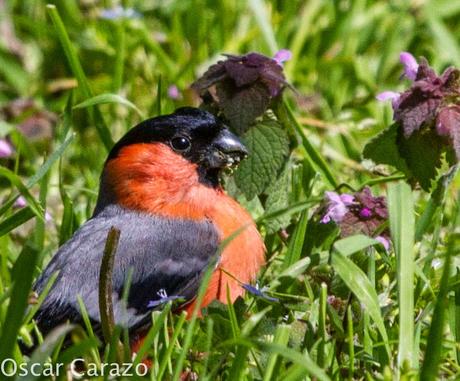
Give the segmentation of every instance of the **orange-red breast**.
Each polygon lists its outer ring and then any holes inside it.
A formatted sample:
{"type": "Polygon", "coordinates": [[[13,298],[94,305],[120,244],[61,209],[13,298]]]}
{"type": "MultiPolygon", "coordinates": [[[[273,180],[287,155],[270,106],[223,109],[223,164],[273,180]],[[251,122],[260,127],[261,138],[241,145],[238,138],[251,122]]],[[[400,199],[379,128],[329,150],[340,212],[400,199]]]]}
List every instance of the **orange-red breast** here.
{"type": "Polygon", "coordinates": [[[202,277],[209,264],[213,264],[221,242],[234,234],[234,237],[221,253],[206,292],[202,307],[217,299],[226,304],[228,286],[232,302],[245,291],[227,272],[245,284],[251,282],[264,262],[264,244],[250,215],[234,200],[226,194],[218,182],[221,169],[237,164],[248,153],[243,144],[225,125],[210,113],[194,108],[181,108],[172,114],[147,120],[130,130],[111,150],[102,172],[98,200],[93,216],[56,253],[34,286],[35,291],[42,292],[54,272],[59,271],[59,275],[36,316],[37,323],[45,333],[64,321],[82,322],[76,295],[80,295],[97,331],[100,320],[98,298],[99,270],[105,242],[109,229],[113,226],[122,231],[115,259],[113,279],[113,303],[116,323],[128,328],[133,336],[149,327],[152,305],[160,305],[162,300],[177,296],[184,298],[187,304],[182,307],[190,311],[194,306],[194,300],[202,277]],[[127,306],[122,305],[121,297],[128,273],[133,270],[127,306]]]}

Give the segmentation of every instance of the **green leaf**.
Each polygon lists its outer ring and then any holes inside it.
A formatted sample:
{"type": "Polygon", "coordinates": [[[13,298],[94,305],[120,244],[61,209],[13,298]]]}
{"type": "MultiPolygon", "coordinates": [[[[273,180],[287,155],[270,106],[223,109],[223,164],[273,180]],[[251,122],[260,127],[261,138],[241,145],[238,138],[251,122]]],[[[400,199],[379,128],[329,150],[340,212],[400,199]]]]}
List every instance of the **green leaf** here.
{"type": "Polygon", "coordinates": [[[301,274],[303,274],[310,265],[311,261],[310,257],[306,257],[299,260],[284,270],[273,279],[270,283],[270,289],[274,289],[280,285],[282,278],[290,278],[294,279],[301,274]]]}
{"type": "Polygon", "coordinates": [[[414,132],[407,140],[403,135],[401,127],[395,123],[381,133],[366,145],[363,152],[363,157],[371,160],[378,164],[383,164],[390,165],[407,175],[408,179],[418,182],[424,190],[429,191],[431,187],[431,183],[437,176],[437,171],[441,164],[441,159],[444,148],[443,142],[439,137],[434,130],[424,128],[424,129],[414,132]]]}
{"type": "Polygon", "coordinates": [[[279,125],[276,121],[269,120],[265,120],[253,127],[243,136],[243,140],[249,151],[249,157],[242,162],[235,174],[235,181],[237,185],[243,192],[248,200],[263,192],[276,178],[284,163],[289,150],[289,144],[287,134],[279,125]]]}
{"type": "Polygon", "coordinates": [[[407,140],[401,135],[398,140],[399,152],[404,159],[413,177],[421,186],[425,191],[429,191],[431,187],[431,181],[436,179],[438,169],[441,165],[441,160],[443,149],[443,142],[434,130],[428,129],[425,129],[414,132],[407,140]]]}
{"type": "Polygon", "coordinates": [[[404,159],[401,155],[398,148],[398,138],[400,126],[398,124],[394,124],[387,128],[365,145],[363,152],[363,157],[371,160],[377,164],[383,164],[390,165],[394,167],[409,176],[410,176],[410,171],[404,159]]]}
{"type": "Polygon", "coordinates": [[[113,103],[122,105],[127,107],[135,111],[139,116],[143,117],[143,113],[131,102],[125,98],[117,94],[105,93],[106,94],[101,94],[90,98],[78,104],[73,107],[75,109],[79,109],[93,106],[101,104],[108,104],[113,103]]]}
{"type": "MultiPolygon", "coordinates": [[[[286,167],[282,172],[276,182],[267,188],[265,193],[268,194],[265,205],[265,214],[267,215],[289,207],[289,193],[291,181],[289,167],[286,167]]],[[[286,213],[276,218],[266,220],[265,224],[268,233],[273,233],[287,226],[291,219],[291,215],[286,213]]]]}
{"type": "Polygon", "coordinates": [[[335,249],[345,256],[349,256],[366,248],[371,246],[380,244],[380,242],[365,235],[359,234],[348,237],[344,238],[335,242],[334,247],[335,249]]]}
{"type": "Polygon", "coordinates": [[[359,301],[364,307],[366,309],[376,325],[384,342],[385,347],[389,360],[391,357],[391,353],[387,334],[381,312],[376,291],[364,272],[348,258],[338,251],[335,251],[332,256],[332,264],[335,270],[350,290],[355,294],[359,301]]]}
{"type": "Polygon", "coordinates": [[[255,119],[263,114],[269,106],[270,98],[269,91],[265,85],[261,83],[257,83],[241,88],[235,86],[231,81],[227,80],[217,84],[216,88],[217,96],[219,99],[219,105],[223,110],[224,115],[229,121],[232,128],[240,134],[246,132],[255,119]]]}

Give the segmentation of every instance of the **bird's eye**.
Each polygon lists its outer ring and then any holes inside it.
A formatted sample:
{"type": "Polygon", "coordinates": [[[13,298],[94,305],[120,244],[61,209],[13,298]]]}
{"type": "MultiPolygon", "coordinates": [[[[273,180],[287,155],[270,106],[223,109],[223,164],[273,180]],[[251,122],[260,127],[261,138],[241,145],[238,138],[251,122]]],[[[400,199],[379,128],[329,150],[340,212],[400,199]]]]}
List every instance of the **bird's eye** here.
{"type": "Polygon", "coordinates": [[[191,144],[190,140],[186,137],[180,136],[181,137],[176,137],[171,140],[171,145],[174,150],[181,152],[187,151],[190,148],[191,144]]]}

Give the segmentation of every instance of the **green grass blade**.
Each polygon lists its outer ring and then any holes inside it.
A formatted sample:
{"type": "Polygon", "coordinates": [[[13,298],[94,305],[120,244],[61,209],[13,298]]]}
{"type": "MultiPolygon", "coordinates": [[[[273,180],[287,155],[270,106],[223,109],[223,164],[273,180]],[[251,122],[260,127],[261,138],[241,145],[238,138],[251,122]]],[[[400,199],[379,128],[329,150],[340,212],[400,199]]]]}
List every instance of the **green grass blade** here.
{"type": "Polygon", "coordinates": [[[414,283],[415,262],[414,253],[414,238],[415,226],[413,202],[411,188],[405,183],[399,182],[394,184],[390,184],[388,188],[388,200],[390,227],[397,260],[398,286],[399,322],[398,361],[398,366],[400,369],[406,364],[411,369],[414,365],[414,283]]]}
{"type": "Polygon", "coordinates": [[[1,222],[0,223],[0,237],[1,237],[8,233],[17,227],[23,224],[37,215],[28,207],[25,207],[16,212],[12,215],[1,222]]]}
{"type": "Polygon", "coordinates": [[[308,212],[307,210],[302,213],[300,220],[295,229],[294,233],[289,242],[288,250],[284,259],[283,269],[287,269],[299,260],[301,255],[304,242],[308,220],[308,212]]]}
{"type": "Polygon", "coordinates": [[[261,0],[249,0],[248,4],[252,12],[261,31],[265,41],[272,55],[278,50],[278,47],[273,29],[270,20],[270,16],[268,12],[267,5],[261,0]]]}
{"type": "Polygon", "coordinates": [[[47,363],[48,359],[52,354],[54,350],[62,341],[66,335],[72,331],[76,327],[73,325],[63,325],[56,328],[48,334],[43,343],[33,352],[31,357],[28,363],[27,370],[27,374],[24,376],[18,376],[16,380],[27,381],[32,381],[42,379],[40,373],[35,370],[39,367],[33,364],[42,364],[42,370],[45,363],[47,363]],[[31,366],[35,366],[34,372],[32,372],[31,366]]]}
{"type": "Polygon", "coordinates": [[[307,38],[312,30],[312,25],[316,15],[322,4],[322,1],[318,0],[314,0],[303,4],[303,9],[300,18],[301,22],[295,33],[290,46],[290,49],[292,53],[292,59],[287,62],[286,65],[285,71],[288,78],[291,78],[293,75],[296,63],[300,56],[301,51],[307,38]]]}
{"type": "MultiPolygon", "coordinates": [[[[450,278],[452,258],[457,254],[460,241],[460,235],[454,233],[450,235],[447,247],[443,271],[439,291],[436,300],[427,341],[426,345],[425,358],[422,367],[420,377],[421,380],[434,381],[439,379],[439,371],[443,348],[445,316],[448,309],[449,277],[450,278]]],[[[459,224],[453,224],[453,229],[459,224]]]]}
{"type": "Polygon", "coordinates": [[[177,360],[175,370],[172,379],[174,381],[178,381],[180,377],[185,359],[188,351],[192,343],[192,339],[198,316],[198,313],[205,294],[207,289],[208,284],[210,280],[214,270],[213,266],[209,266],[203,277],[195,302],[196,303],[190,320],[187,329],[185,333],[185,337],[183,345],[182,350],[177,360]]]}
{"type": "MultiPolygon", "coordinates": [[[[265,367],[265,373],[264,371],[263,381],[271,381],[279,372],[276,366],[279,358],[279,355],[273,352],[269,357],[269,358],[265,367]]],[[[291,330],[291,325],[281,324],[276,329],[273,341],[273,343],[277,344],[281,346],[286,346],[288,342],[291,330]]]]}
{"type": "MultiPolygon", "coordinates": [[[[92,98],[93,95],[87,78],[66,30],[65,26],[57,10],[55,5],[49,4],[47,6],[48,12],[51,18],[55,28],[55,30],[62,46],[70,67],[78,82],[82,92],[85,98],[92,98]]],[[[96,107],[95,126],[100,137],[100,138],[108,152],[110,150],[114,143],[109,130],[103,121],[102,115],[98,111],[96,107]]],[[[93,119],[91,111],[89,116],[93,119]]]]}
{"type": "Polygon", "coordinates": [[[23,321],[33,280],[33,275],[38,258],[39,252],[28,242],[24,247],[14,266],[12,274],[13,282],[9,305],[4,322],[1,328],[0,344],[0,362],[6,358],[11,357],[14,348],[16,344],[17,335],[23,321]]]}
{"type": "Polygon", "coordinates": [[[297,120],[292,110],[287,102],[284,100],[275,108],[275,112],[278,118],[284,126],[291,126],[300,137],[302,142],[302,145],[306,152],[313,166],[323,174],[327,182],[335,189],[338,187],[338,183],[334,175],[325,160],[317,150],[310,142],[304,132],[302,127],[297,120]]]}
{"type": "Polygon", "coordinates": [[[258,345],[260,348],[269,353],[275,353],[303,367],[310,374],[315,377],[319,380],[324,381],[329,381],[330,379],[327,375],[311,358],[307,352],[301,353],[291,348],[281,345],[273,343],[260,343],[259,341],[258,345]]]}
{"type": "Polygon", "coordinates": [[[160,330],[172,307],[172,302],[166,303],[160,313],[156,312],[156,311],[152,313],[152,325],[144,339],[143,343],[141,347],[137,353],[135,358],[133,362],[134,367],[141,363],[150,349],[160,330]]]}
{"type": "Polygon", "coordinates": [[[364,272],[349,259],[339,252],[335,251],[332,256],[332,264],[335,270],[339,275],[347,286],[356,296],[360,302],[366,309],[376,325],[379,332],[383,340],[389,361],[391,358],[391,353],[389,345],[388,335],[385,326],[381,313],[377,294],[374,288],[364,272]]]}
{"type": "Polygon", "coordinates": [[[94,106],[102,104],[119,104],[133,110],[142,118],[144,117],[143,113],[131,102],[125,98],[117,94],[105,93],[106,94],[101,94],[90,98],[74,106],[73,105],[73,109],[80,109],[94,106]]]}
{"type": "MultiPolygon", "coordinates": [[[[70,135],[48,158],[45,162],[37,171],[33,176],[29,178],[25,185],[29,189],[40,181],[48,172],[53,164],[63,155],[64,151],[74,139],[74,135],[70,135]]],[[[9,210],[19,196],[20,195],[16,195],[5,202],[0,208],[0,216],[4,214],[8,210],[9,210]]]]}
{"type": "Polygon", "coordinates": [[[0,167],[0,177],[4,177],[8,179],[12,185],[14,185],[20,193],[26,200],[28,205],[34,214],[44,222],[44,211],[41,205],[35,199],[31,194],[26,186],[22,181],[19,176],[14,173],[8,169],[4,167],[0,167]]]}
{"type": "Polygon", "coordinates": [[[157,378],[161,380],[162,379],[167,366],[171,362],[171,358],[175,343],[181,333],[182,328],[187,316],[187,315],[184,311],[180,316],[174,328],[173,334],[171,338],[170,343],[159,365],[159,369],[157,378]]]}

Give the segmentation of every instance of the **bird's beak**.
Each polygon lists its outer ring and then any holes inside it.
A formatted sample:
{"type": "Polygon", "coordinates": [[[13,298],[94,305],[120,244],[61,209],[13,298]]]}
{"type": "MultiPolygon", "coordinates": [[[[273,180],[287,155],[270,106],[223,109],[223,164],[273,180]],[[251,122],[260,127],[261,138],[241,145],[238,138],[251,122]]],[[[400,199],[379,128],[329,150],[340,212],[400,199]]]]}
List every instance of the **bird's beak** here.
{"type": "Polygon", "coordinates": [[[212,143],[207,162],[208,168],[219,168],[230,167],[238,165],[242,159],[244,159],[248,154],[248,150],[237,136],[229,131],[229,130],[224,127],[212,143]]]}

